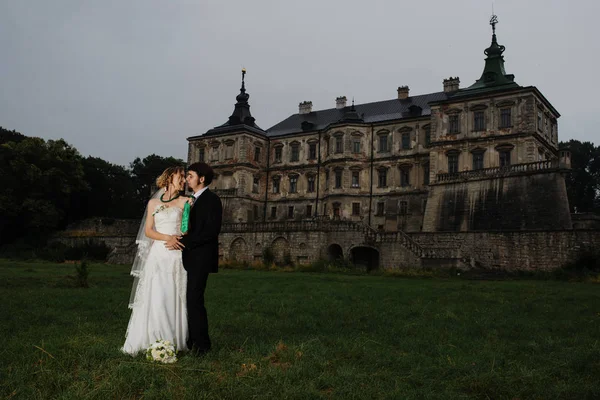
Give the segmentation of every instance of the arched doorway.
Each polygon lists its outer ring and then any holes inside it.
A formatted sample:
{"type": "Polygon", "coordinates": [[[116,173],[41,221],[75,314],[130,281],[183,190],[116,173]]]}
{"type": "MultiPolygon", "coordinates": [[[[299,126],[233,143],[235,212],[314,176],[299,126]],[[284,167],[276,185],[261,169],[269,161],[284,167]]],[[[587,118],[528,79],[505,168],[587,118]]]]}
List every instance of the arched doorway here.
{"type": "Polygon", "coordinates": [[[329,246],[327,250],[328,258],[329,261],[334,261],[343,259],[343,251],[340,245],[334,243],[329,246]]]}
{"type": "Polygon", "coordinates": [[[357,267],[364,267],[368,271],[378,269],[379,265],[379,250],[369,247],[362,246],[358,246],[351,249],[351,257],[353,264],[357,267]]]}

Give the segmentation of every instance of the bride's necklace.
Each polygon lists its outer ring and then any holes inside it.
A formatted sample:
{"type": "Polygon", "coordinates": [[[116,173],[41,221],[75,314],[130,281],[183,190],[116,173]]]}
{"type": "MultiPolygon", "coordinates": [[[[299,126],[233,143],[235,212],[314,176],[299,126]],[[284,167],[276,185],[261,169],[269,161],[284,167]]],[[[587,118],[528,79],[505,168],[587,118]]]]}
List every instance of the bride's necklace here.
{"type": "Polygon", "coordinates": [[[180,197],[179,193],[174,197],[168,200],[164,200],[164,196],[166,193],[165,191],[160,197],[160,201],[163,203],[168,203],[175,200],[176,199],[180,197]]]}

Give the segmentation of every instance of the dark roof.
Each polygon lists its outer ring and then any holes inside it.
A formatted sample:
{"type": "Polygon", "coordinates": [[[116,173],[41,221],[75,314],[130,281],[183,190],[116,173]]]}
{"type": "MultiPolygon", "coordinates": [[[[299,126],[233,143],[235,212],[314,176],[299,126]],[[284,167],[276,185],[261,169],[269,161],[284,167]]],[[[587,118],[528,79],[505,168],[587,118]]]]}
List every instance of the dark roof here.
{"type": "MultiPolygon", "coordinates": [[[[364,123],[368,124],[413,117],[426,116],[431,114],[431,110],[429,106],[430,102],[447,100],[450,93],[440,92],[408,97],[407,99],[395,99],[363,104],[354,105],[357,114],[364,120],[362,121],[357,120],[356,123],[360,124],[364,123]]],[[[294,114],[266,130],[268,137],[300,133],[304,131],[320,130],[340,122],[349,123],[348,119],[344,120],[352,106],[348,106],[340,109],[335,108],[317,111],[306,114],[294,114]]]]}

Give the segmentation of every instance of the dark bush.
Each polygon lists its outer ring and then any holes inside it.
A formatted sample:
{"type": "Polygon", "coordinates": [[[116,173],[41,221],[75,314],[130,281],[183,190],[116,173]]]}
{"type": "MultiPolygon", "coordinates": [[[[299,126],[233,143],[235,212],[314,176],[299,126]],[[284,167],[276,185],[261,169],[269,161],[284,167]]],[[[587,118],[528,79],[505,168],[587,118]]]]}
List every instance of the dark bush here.
{"type": "Polygon", "coordinates": [[[91,260],[102,261],[106,261],[107,257],[111,250],[104,242],[95,241],[90,239],[81,244],[72,247],[68,247],[65,252],[65,258],[68,260],[81,260],[84,258],[91,260]]]}

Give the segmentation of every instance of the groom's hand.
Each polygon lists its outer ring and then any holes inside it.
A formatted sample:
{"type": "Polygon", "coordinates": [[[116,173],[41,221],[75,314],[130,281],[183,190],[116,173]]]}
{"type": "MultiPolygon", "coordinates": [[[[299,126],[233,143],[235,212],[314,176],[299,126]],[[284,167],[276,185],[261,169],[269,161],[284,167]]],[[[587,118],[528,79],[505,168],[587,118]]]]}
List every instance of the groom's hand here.
{"type": "Polygon", "coordinates": [[[185,246],[178,240],[182,237],[172,236],[171,235],[170,239],[165,242],[165,247],[170,250],[182,250],[185,246]]]}

